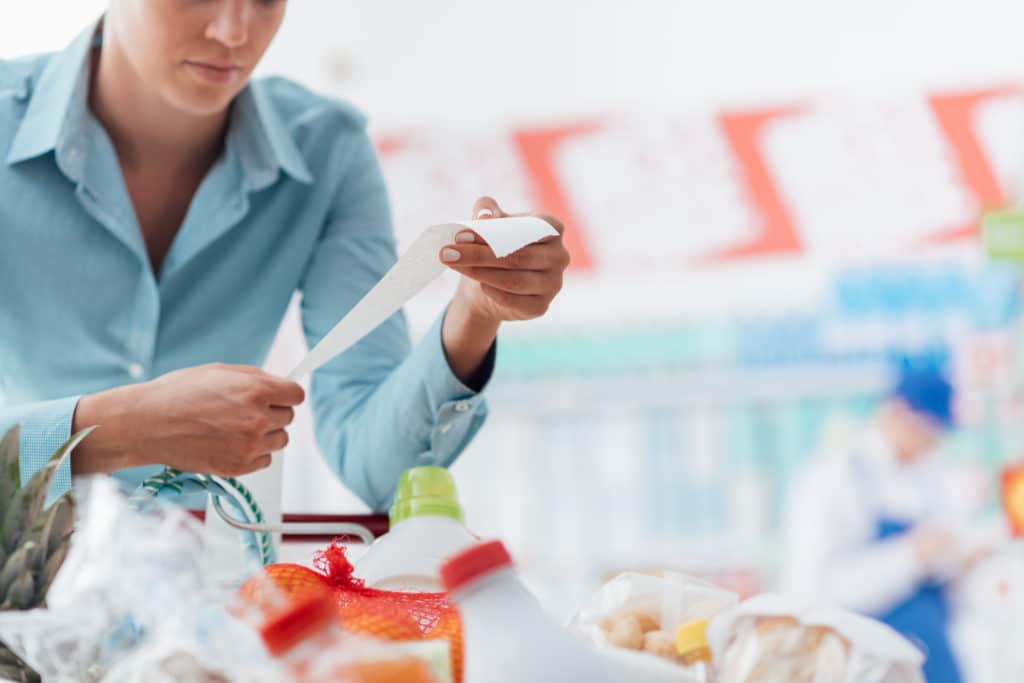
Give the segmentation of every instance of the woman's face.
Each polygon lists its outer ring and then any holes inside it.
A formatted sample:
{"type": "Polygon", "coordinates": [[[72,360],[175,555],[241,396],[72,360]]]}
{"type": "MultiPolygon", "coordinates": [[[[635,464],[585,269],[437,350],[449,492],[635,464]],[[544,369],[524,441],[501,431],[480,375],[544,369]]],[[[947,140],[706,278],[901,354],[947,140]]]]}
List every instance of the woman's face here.
{"type": "Polygon", "coordinates": [[[114,39],[141,80],[174,108],[199,117],[221,113],[244,86],[275,35],[284,18],[286,0],[111,0],[105,23],[106,34],[114,39]]]}

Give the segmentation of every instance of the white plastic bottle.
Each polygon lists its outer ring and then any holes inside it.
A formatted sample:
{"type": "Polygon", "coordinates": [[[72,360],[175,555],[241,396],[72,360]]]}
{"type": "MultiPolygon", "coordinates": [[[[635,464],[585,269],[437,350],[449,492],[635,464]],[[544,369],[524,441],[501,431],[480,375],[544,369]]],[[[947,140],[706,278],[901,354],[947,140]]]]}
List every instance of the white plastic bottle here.
{"type": "Polygon", "coordinates": [[[511,558],[500,540],[474,546],[451,558],[441,569],[445,587],[459,607],[463,624],[464,652],[464,683],[562,683],[578,681],[588,683],[623,683],[633,680],[618,664],[602,657],[595,649],[551,621],[533,596],[518,580],[511,558]]]}
{"type": "Polygon", "coordinates": [[[449,557],[479,541],[463,525],[463,511],[459,503],[455,485],[449,471],[438,467],[419,467],[405,471],[399,482],[394,506],[390,510],[391,530],[373,544],[369,550],[355,563],[355,575],[365,581],[367,586],[387,590],[407,592],[440,592],[444,590],[440,576],[440,567],[449,557]]]}

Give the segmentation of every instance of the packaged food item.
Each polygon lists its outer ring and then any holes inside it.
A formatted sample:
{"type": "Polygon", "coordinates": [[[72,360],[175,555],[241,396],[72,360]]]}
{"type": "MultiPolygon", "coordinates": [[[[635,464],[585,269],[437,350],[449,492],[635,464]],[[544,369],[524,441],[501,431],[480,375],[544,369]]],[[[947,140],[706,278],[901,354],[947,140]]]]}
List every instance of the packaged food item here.
{"type": "Polygon", "coordinates": [[[368,587],[400,592],[439,592],[443,590],[439,574],[440,566],[447,558],[478,541],[464,526],[464,515],[451,474],[445,469],[438,467],[419,467],[405,471],[397,486],[395,503],[390,511],[391,530],[377,540],[355,565],[355,575],[363,579],[368,587]]]}
{"type": "Polygon", "coordinates": [[[738,596],[704,580],[673,572],[652,575],[628,572],[618,576],[603,586],[577,613],[570,622],[570,627],[602,649],[610,649],[610,656],[663,675],[674,676],[674,680],[703,683],[711,678],[711,654],[706,637],[708,619],[738,604],[738,596]]]}
{"type": "Polygon", "coordinates": [[[785,596],[765,593],[713,618],[707,630],[717,674],[717,683],[925,683],[922,672],[923,654],[897,632],[877,621],[838,609],[821,609],[785,596]]]}

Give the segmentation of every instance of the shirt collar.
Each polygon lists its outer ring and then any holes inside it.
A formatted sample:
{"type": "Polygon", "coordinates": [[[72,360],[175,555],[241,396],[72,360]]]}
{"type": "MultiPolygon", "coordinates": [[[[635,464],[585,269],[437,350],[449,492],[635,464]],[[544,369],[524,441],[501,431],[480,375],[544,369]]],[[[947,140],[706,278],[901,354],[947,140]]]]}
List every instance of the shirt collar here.
{"type": "Polygon", "coordinates": [[[88,60],[99,22],[92,24],[85,30],[63,51],[55,54],[48,62],[33,86],[28,108],[16,133],[7,157],[7,163],[11,165],[42,155],[57,149],[59,145],[81,122],[81,114],[86,106],[86,95],[84,86],[88,78],[88,60]]]}
{"type": "MultiPolygon", "coordinates": [[[[16,133],[6,160],[10,166],[54,151],[60,152],[62,146],[77,139],[86,130],[83,124],[87,117],[87,90],[91,49],[96,44],[103,18],[89,26],[63,51],[55,54],[48,62],[33,88],[28,108],[16,133]]],[[[239,152],[250,187],[255,190],[271,184],[280,169],[296,180],[308,184],[314,180],[306,162],[261,84],[249,83],[233,102],[228,142],[240,145],[239,152]]]]}
{"type": "Polygon", "coordinates": [[[232,105],[232,112],[229,130],[229,144],[236,144],[246,174],[252,189],[261,189],[272,183],[280,168],[297,181],[308,184],[313,182],[313,177],[305,160],[261,83],[250,83],[239,93],[232,105]]]}

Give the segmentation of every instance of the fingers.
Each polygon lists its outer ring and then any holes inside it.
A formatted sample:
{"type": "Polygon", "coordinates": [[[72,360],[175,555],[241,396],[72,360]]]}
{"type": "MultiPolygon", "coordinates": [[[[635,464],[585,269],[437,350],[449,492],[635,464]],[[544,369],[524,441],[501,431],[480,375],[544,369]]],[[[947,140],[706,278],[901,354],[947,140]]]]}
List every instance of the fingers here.
{"type": "Polygon", "coordinates": [[[208,472],[219,476],[234,477],[240,476],[266,468],[272,463],[271,449],[267,449],[248,453],[240,452],[225,457],[225,452],[220,452],[215,455],[211,454],[210,459],[201,465],[197,471],[208,472]]]}
{"type": "MultiPolygon", "coordinates": [[[[229,372],[228,379],[235,381],[236,391],[248,398],[253,404],[271,406],[298,406],[305,400],[305,392],[299,384],[288,379],[272,375],[254,366],[240,365],[230,365],[222,363],[213,363],[195,370],[211,369],[220,372],[229,372]]],[[[224,378],[217,378],[216,383],[224,385],[224,378]]]]}
{"type": "Polygon", "coordinates": [[[290,425],[294,419],[295,412],[293,408],[274,406],[270,408],[269,427],[268,432],[276,431],[290,425]]]}
{"type": "Polygon", "coordinates": [[[472,244],[487,245],[487,242],[475,232],[471,230],[465,230],[456,234],[454,240],[457,245],[467,244],[472,244]]]}
{"type": "Polygon", "coordinates": [[[289,444],[289,437],[285,429],[278,429],[250,440],[245,440],[245,446],[234,457],[225,459],[218,459],[217,467],[220,471],[218,473],[224,476],[239,476],[264,469],[271,464],[273,453],[283,450],[289,444]]]}
{"type": "Polygon", "coordinates": [[[296,406],[301,404],[305,399],[305,392],[300,385],[292,381],[275,377],[271,375],[266,375],[267,387],[269,391],[266,400],[267,405],[274,406],[296,406]]]}
{"type": "Polygon", "coordinates": [[[550,303],[550,297],[544,296],[514,294],[485,284],[481,284],[482,291],[494,301],[509,310],[517,312],[520,319],[525,319],[543,316],[548,310],[550,303]]]}
{"type": "Polygon", "coordinates": [[[512,270],[493,268],[470,268],[459,271],[464,275],[482,284],[511,294],[526,295],[538,295],[547,294],[558,285],[551,274],[532,271],[512,270]]]}
{"type": "Polygon", "coordinates": [[[272,464],[272,455],[268,453],[260,456],[251,461],[244,471],[238,473],[237,476],[254,472],[265,469],[272,464]]]}
{"type": "Polygon", "coordinates": [[[239,467],[227,468],[222,471],[215,473],[223,476],[236,477],[267,469],[273,461],[273,457],[267,452],[262,455],[254,458],[245,464],[239,467]]]}
{"type": "Polygon", "coordinates": [[[279,429],[265,435],[260,439],[259,444],[258,452],[273,452],[281,450],[285,448],[289,442],[289,437],[287,433],[284,429],[279,429]]]}
{"type": "Polygon", "coordinates": [[[459,244],[451,245],[442,250],[441,255],[442,261],[455,268],[486,267],[514,270],[528,270],[541,271],[559,266],[562,250],[555,243],[531,245],[498,259],[489,246],[481,242],[473,244],[459,244]],[[455,254],[448,254],[449,251],[457,253],[459,258],[452,258],[455,254]]]}
{"type": "Polygon", "coordinates": [[[478,218],[500,218],[515,215],[525,216],[529,215],[542,219],[554,228],[558,236],[548,236],[538,241],[500,259],[495,258],[492,250],[480,248],[486,246],[487,242],[475,232],[467,229],[456,234],[452,245],[448,245],[442,249],[439,255],[441,261],[447,265],[499,267],[513,269],[541,270],[551,267],[564,269],[568,267],[570,257],[561,240],[565,227],[562,221],[556,217],[546,213],[522,214],[505,214],[493,198],[485,196],[478,199],[474,207],[474,215],[478,218]],[[549,260],[545,261],[542,252],[537,251],[537,247],[547,247],[549,260]]]}

